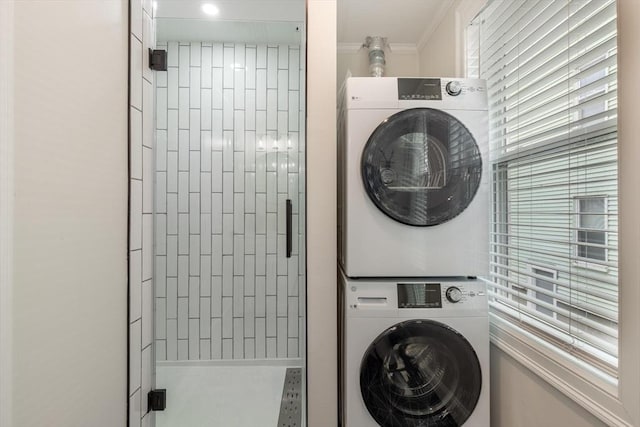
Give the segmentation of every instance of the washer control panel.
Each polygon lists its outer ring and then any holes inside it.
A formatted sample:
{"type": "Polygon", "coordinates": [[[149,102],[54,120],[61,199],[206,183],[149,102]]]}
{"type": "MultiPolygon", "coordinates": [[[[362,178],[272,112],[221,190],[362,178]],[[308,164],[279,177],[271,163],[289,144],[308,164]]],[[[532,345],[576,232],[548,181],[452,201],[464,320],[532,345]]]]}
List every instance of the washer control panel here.
{"type": "Polygon", "coordinates": [[[486,294],[484,288],[478,288],[478,282],[474,281],[467,282],[450,282],[400,283],[396,284],[398,309],[412,308],[442,308],[443,305],[460,304],[471,302],[478,297],[485,298],[486,294]]]}

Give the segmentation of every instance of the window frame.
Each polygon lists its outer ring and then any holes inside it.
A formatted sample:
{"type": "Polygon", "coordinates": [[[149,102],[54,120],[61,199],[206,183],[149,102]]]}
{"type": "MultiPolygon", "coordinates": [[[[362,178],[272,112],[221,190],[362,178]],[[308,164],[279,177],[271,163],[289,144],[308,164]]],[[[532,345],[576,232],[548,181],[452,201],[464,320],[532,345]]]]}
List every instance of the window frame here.
{"type": "Polygon", "coordinates": [[[574,256],[574,265],[590,269],[605,272],[609,271],[607,267],[596,263],[590,261],[602,261],[607,262],[609,259],[609,251],[607,247],[609,243],[608,232],[610,231],[609,226],[609,200],[607,195],[585,195],[574,197],[574,231],[572,236],[572,240],[574,256]],[[600,230],[586,228],[581,226],[581,216],[589,214],[591,212],[582,212],[580,209],[580,202],[589,199],[603,199],[603,209],[602,214],[604,217],[604,227],[600,230]],[[579,231],[598,232],[604,233],[604,259],[597,259],[580,255],[580,247],[588,247],[592,244],[588,242],[583,242],[579,240],[579,231]]]}

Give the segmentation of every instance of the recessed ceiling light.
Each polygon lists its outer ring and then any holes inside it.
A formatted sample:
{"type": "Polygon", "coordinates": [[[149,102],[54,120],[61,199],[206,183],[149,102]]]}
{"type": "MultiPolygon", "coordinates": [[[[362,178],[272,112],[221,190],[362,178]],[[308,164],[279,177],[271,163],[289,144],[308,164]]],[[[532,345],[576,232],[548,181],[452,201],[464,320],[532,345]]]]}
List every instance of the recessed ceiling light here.
{"type": "Polygon", "coordinates": [[[218,7],[210,3],[206,3],[202,5],[202,11],[206,14],[213,16],[218,15],[219,11],[218,7]]]}

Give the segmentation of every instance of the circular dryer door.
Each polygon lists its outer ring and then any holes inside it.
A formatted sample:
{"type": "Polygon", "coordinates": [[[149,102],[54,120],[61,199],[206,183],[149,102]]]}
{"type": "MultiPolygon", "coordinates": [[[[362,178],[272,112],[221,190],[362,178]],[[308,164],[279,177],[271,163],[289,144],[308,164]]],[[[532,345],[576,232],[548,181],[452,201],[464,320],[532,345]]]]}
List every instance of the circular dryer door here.
{"type": "Polygon", "coordinates": [[[467,208],[476,194],[482,176],[482,161],[480,151],[470,131],[456,118],[440,110],[425,108],[416,108],[402,111],[390,117],[377,127],[370,137],[364,149],[361,161],[361,171],[366,192],[377,207],[388,216],[404,224],[415,226],[431,226],[443,223],[455,217],[467,208]]]}
{"type": "Polygon", "coordinates": [[[383,427],[439,427],[460,426],[468,419],[478,402],[482,385],[482,375],[479,361],[475,352],[467,340],[460,333],[445,325],[431,320],[410,320],[398,324],[381,333],[368,348],[362,360],[360,374],[360,387],[363,400],[371,416],[383,427]]]}

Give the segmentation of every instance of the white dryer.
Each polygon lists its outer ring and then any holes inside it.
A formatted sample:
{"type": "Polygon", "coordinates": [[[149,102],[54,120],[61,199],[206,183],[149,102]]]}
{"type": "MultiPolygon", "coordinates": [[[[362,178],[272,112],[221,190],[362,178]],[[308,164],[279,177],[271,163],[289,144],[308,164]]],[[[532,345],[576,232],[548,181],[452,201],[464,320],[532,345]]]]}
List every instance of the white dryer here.
{"type": "Polygon", "coordinates": [[[367,78],[347,79],[340,120],[339,216],[340,262],[348,277],[478,276],[488,271],[488,214],[489,184],[487,96],[484,81],[472,79],[432,78],[367,78]]]}
{"type": "Polygon", "coordinates": [[[487,303],[484,284],[480,281],[450,278],[400,281],[391,281],[383,279],[348,279],[342,274],[341,298],[343,303],[341,351],[341,427],[348,427],[490,427],[489,388],[489,329],[487,303]]]}

